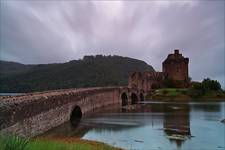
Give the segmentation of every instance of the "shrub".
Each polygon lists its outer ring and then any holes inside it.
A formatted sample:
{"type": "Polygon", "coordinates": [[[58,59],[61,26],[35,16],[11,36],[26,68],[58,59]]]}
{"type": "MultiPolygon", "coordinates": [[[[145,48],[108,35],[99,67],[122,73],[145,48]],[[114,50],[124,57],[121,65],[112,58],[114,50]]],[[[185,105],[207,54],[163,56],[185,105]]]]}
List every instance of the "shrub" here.
{"type": "Polygon", "coordinates": [[[163,81],[163,84],[168,88],[174,88],[175,86],[172,80],[167,79],[163,81]]]}
{"type": "Polygon", "coordinates": [[[207,78],[202,81],[202,85],[205,91],[209,91],[212,90],[217,91],[221,90],[221,86],[219,82],[216,80],[212,80],[208,78],[207,78]]]}
{"type": "Polygon", "coordinates": [[[192,83],[191,90],[190,88],[189,95],[194,98],[198,98],[204,95],[205,94],[205,90],[202,83],[196,82],[194,83],[192,83]]]}
{"type": "Polygon", "coordinates": [[[202,90],[191,89],[189,93],[189,95],[193,98],[198,98],[204,95],[204,91],[202,90]]]}
{"type": "Polygon", "coordinates": [[[201,83],[195,82],[197,83],[193,83],[192,85],[192,89],[195,90],[204,90],[203,84],[201,83]]]}
{"type": "Polygon", "coordinates": [[[168,94],[168,91],[167,90],[163,90],[162,93],[164,95],[168,94]]]}
{"type": "Polygon", "coordinates": [[[187,93],[187,91],[185,90],[181,90],[181,92],[180,90],[181,94],[186,95],[187,93]]]}

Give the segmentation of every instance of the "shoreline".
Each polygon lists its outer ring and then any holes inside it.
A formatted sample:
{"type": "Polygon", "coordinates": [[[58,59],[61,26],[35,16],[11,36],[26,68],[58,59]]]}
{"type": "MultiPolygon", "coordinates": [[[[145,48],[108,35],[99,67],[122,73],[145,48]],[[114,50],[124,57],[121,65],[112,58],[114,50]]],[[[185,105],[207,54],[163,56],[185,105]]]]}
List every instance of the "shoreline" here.
{"type": "Polygon", "coordinates": [[[174,97],[167,96],[169,97],[164,96],[166,97],[158,97],[150,98],[146,98],[146,100],[160,102],[164,101],[165,102],[225,102],[225,97],[221,98],[208,97],[206,98],[204,97],[198,98],[184,97],[186,98],[182,97],[178,97],[180,96],[174,97]]]}
{"type": "Polygon", "coordinates": [[[51,141],[56,142],[67,144],[75,144],[88,145],[92,148],[90,149],[96,150],[100,149],[117,150],[124,150],[121,148],[115,147],[106,143],[101,142],[97,141],[88,140],[79,138],[80,137],[70,137],[62,136],[59,136],[55,137],[39,137],[32,139],[31,140],[31,141],[34,140],[51,142],[51,141]]]}
{"type": "Polygon", "coordinates": [[[88,140],[79,138],[80,137],[66,137],[62,136],[58,137],[38,137],[30,138],[20,137],[15,135],[11,135],[7,136],[0,135],[0,149],[3,150],[13,149],[24,150],[39,150],[43,149],[48,150],[94,150],[124,150],[121,148],[115,147],[110,145],[106,143],[95,141],[88,140]]]}
{"type": "MultiPolygon", "coordinates": [[[[191,93],[192,91],[189,89],[169,88],[164,88],[160,89],[157,89],[147,95],[145,98],[146,99],[154,101],[168,101],[187,102],[225,102],[225,95],[224,91],[209,91],[206,93],[202,95],[196,95],[196,96],[191,93]]],[[[193,94],[198,94],[198,92],[197,92],[193,94]]]]}

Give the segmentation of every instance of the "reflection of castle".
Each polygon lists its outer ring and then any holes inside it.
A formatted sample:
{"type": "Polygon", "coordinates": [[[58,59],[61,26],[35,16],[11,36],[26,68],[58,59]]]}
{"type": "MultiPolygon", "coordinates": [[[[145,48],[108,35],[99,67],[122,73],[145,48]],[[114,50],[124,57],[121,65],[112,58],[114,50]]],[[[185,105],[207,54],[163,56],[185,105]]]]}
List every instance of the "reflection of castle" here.
{"type": "Polygon", "coordinates": [[[155,87],[162,87],[165,80],[169,80],[176,83],[178,87],[183,87],[187,85],[185,84],[188,80],[188,68],[189,58],[186,58],[182,56],[183,55],[179,53],[179,50],[174,50],[174,54],[169,54],[165,61],[162,63],[163,67],[163,72],[160,72],[150,71],[142,73],[140,72],[134,72],[130,75],[129,80],[128,86],[131,88],[133,87],[143,89],[146,91],[148,91],[155,87]]]}
{"type": "Polygon", "coordinates": [[[189,105],[178,105],[178,107],[173,106],[175,105],[168,106],[170,105],[166,105],[164,119],[164,131],[170,141],[175,142],[176,142],[177,146],[180,147],[181,147],[182,143],[191,136],[190,125],[189,109],[189,105]]]}

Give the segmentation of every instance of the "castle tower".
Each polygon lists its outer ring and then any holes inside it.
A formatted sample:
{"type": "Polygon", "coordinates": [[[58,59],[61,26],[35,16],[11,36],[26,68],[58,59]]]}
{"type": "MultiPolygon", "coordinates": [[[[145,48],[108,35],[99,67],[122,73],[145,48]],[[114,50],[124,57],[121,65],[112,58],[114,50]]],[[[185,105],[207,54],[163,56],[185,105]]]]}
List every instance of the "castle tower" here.
{"type": "Polygon", "coordinates": [[[182,56],[183,55],[178,52],[180,51],[176,49],[175,51],[174,49],[174,54],[169,54],[165,61],[164,61],[162,65],[163,65],[163,71],[166,75],[166,78],[170,80],[179,81],[184,81],[188,80],[189,75],[188,74],[188,68],[189,58],[186,58],[182,56]]]}

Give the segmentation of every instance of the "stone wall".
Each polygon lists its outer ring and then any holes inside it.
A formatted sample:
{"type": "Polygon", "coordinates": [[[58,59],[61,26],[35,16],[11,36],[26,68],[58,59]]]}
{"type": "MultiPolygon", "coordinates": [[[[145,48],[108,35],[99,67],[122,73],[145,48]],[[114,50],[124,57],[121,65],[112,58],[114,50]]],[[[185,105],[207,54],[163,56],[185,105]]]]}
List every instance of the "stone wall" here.
{"type": "Polygon", "coordinates": [[[188,74],[188,67],[189,59],[182,56],[183,55],[179,53],[179,50],[175,50],[174,54],[169,54],[165,61],[163,63],[163,72],[167,75],[167,79],[175,81],[181,81],[188,80],[189,75],[188,74]]]}
{"type": "Polygon", "coordinates": [[[70,116],[72,111],[75,106],[80,106],[83,116],[99,108],[109,106],[109,105],[120,104],[122,103],[121,94],[125,92],[128,97],[129,105],[131,102],[130,98],[131,92],[136,93],[139,98],[140,92],[134,89],[130,90],[126,87],[111,87],[109,88],[99,88],[77,89],[45,92],[41,93],[34,93],[22,96],[8,97],[0,98],[0,132],[4,134],[5,133],[13,133],[21,136],[32,137],[45,132],[50,129],[55,127],[65,122],[70,120],[70,116]]]}
{"type": "Polygon", "coordinates": [[[128,87],[131,88],[137,88],[141,90],[141,89],[145,91],[146,92],[148,92],[152,90],[153,85],[155,85],[155,87],[160,87],[162,84],[163,79],[164,81],[164,74],[163,72],[147,71],[143,73],[139,72],[133,72],[129,77],[128,87]]]}

